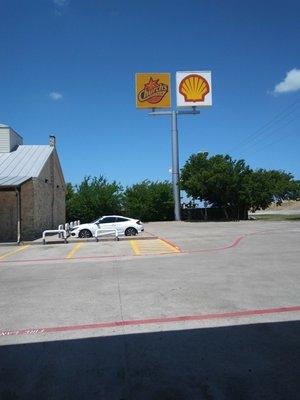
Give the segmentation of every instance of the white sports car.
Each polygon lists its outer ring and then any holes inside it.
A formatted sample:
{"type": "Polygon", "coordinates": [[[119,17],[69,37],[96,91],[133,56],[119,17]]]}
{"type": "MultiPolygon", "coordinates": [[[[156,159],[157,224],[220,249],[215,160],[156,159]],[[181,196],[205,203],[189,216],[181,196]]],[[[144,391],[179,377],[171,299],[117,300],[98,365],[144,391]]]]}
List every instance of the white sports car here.
{"type": "Polygon", "coordinates": [[[113,229],[117,229],[119,235],[134,236],[143,231],[144,229],[142,222],[136,219],[134,219],[116,215],[111,215],[109,216],[104,216],[90,223],[82,224],[72,228],[70,232],[71,236],[79,238],[88,238],[94,236],[97,230],[102,228],[106,230],[113,229]]]}

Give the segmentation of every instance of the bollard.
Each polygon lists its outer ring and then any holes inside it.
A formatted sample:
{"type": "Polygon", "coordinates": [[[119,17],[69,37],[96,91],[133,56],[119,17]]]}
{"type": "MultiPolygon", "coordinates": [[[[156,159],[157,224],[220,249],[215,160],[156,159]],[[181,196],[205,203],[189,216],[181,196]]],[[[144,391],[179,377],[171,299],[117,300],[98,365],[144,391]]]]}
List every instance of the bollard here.
{"type": "Polygon", "coordinates": [[[119,241],[119,237],[118,230],[116,229],[105,229],[101,228],[103,229],[97,229],[94,236],[95,237],[97,242],[99,242],[99,236],[103,236],[108,235],[115,234],[115,240],[118,241],[119,241]]]}
{"type": "MultiPolygon", "coordinates": [[[[61,231],[65,228],[64,227],[62,223],[61,225],[58,226],[58,230],[61,231]]],[[[62,232],[61,234],[60,232],[58,235],[58,239],[59,237],[61,239],[63,236],[62,232]]]]}
{"type": "Polygon", "coordinates": [[[43,233],[43,237],[42,235],[43,241],[43,245],[47,244],[46,243],[46,235],[49,234],[53,234],[57,233],[58,235],[62,235],[63,239],[64,239],[64,243],[68,243],[67,240],[67,234],[66,230],[61,229],[63,230],[56,229],[58,230],[45,230],[43,233]]]}

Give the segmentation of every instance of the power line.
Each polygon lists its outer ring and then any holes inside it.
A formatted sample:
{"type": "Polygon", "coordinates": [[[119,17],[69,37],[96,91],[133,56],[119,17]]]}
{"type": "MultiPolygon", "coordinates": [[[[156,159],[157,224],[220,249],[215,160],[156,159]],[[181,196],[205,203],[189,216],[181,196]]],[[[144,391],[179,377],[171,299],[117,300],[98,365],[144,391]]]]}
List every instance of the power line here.
{"type": "Polygon", "coordinates": [[[281,122],[294,113],[297,108],[300,98],[299,96],[295,101],[286,107],[280,112],[277,114],[269,121],[249,135],[237,145],[232,148],[228,151],[229,154],[234,151],[238,149],[240,150],[244,147],[249,145],[252,141],[255,141],[258,137],[262,135],[269,130],[272,129],[274,124],[279,125],[277,124],[281,122]]]}
{"type": "Polygon", "coordinates": [[[281,136],[282,134],[282,129],[286,128],[288,126],[295,121],[298,117],[299,116],[295,116],[295,118],[293,118],[287,121],[282,125],[279,126],[275,129],[273,129],[266,134],[265,136],[259,137],[252,143],[248,143],[244,148],[239,154],[239,155],[247,153],[252,150],[256,148],[257,146],[259,147],[262,143],[264,146],[264,142],[269,139],[275,135],[275,137],[278,133],[279,132],[281,136]]]}
{"type": "Polygon", "coordinates": [[[265,132],[272,128],[272,125],[280,123],[281,121],[285,119],[293,113],[298,105],[300,98],[296,99],[297,100],[285,108],[279,113],[261,127],[255,131],[241,142],[238,147],[242,147],[248,143],[254,140],[265,132]]]}
{"type": "MultiPolygon", "coordinates": [[[[257,153],[263,150],[265,150],[265,148],[273,146],[273,145],[278,143],[284,139],[284,137],[282,136],[278,138],[276,138],[278,139],[271,142],[272,143],[267,144],[255,152],[257,153]]],[[[288,136],[290,137],[297,132],[295,131],[294,131],[288,136]]]]}

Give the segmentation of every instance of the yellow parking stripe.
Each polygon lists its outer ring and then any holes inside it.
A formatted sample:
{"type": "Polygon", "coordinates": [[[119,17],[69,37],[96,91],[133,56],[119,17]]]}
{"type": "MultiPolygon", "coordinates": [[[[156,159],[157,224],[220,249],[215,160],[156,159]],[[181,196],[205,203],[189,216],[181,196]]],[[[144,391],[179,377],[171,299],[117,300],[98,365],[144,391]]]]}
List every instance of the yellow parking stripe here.
{"type": "Polygon", "coordinates": [[[174,252],[178,252],[178,253],[180,252],[179,248],[174,245],[173,245],[169,243],[164,240],[159,239],[161,243],[163,243],[166,248],[167,246],[167,248],[172,250],[174,252]]]}
{"type": "Polygon", "coordinates": [[[65,258],[65,259],[69,259],[73,258],[74,254],[78,251],[83,244],[84,243],[77,243],[71,250],[67,255],[65,258]]]}
{"type": "Polygon", "coordinates": [[[19,252],[23,251],[29,247],[31,245],[25,245],[18,248],[19,249],[10,252],[4,253],[4,254],[0,256],[0,260],[3,259],[4,259],[19,252]]]}
{"type": "Polygon", "coordinates": [[[136,242],[135,240],[130,240],[130,243],[135,254],[137,255],[141,255],[141,253],[139,249],[139,247],[136,242]]]}
{"type": "Polygon", "coordinates": [[[151,255],[151,254],[155,255],[159,254],[176,253],[180,253],[180,249],[173,245],[161,239],[156,239],[152,240],[139,241],[138,244],[133,240],[131,240],[131,245],[136,255],[151,255]]]}

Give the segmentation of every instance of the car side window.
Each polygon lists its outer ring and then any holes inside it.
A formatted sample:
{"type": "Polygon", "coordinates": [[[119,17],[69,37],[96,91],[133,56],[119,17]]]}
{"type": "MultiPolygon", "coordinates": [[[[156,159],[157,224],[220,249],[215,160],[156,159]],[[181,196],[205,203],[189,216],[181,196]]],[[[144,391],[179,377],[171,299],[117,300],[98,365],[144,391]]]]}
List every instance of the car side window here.
{"type": "Polygon", "coordinates": [[[128,219],[120,217],[117,217],[116,220],[116,222],[127,222],[128,220],[128,219]]]}
{"type": "Polygon", "coordinates": [[[112,223],[116,222],[116,218],[114,217],[106,217],[99,221],[100,224],[111,223],[112,223]]]}

